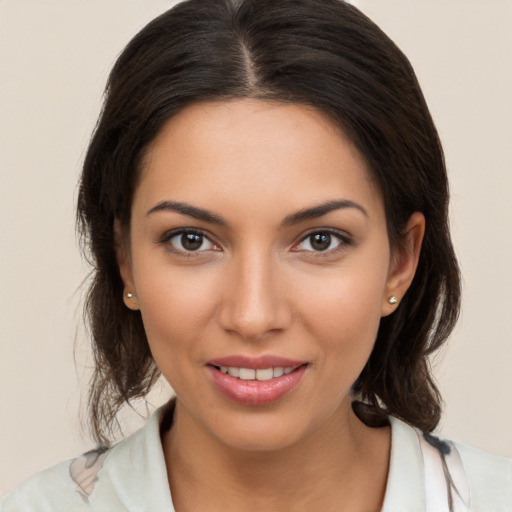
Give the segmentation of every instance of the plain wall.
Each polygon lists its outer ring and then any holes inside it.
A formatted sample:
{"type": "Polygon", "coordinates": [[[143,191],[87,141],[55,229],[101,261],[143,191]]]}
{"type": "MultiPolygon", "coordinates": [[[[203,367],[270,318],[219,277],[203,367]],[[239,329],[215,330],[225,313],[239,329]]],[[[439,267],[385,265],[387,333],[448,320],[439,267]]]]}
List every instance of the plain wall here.
{"type": "MultiPolygon", "coordinates": [[[[123,46],[148,21],[173,3],[161,0],[73,0],[0,0],[0,358],[0,491],[6,490],[37,470],[90,449],[92,444],[81,433],[78,417],[83,406],[90,362],[87,340],[80,326],[80,286],[88,270],[80,258],[74,230],[74,205],[80,165],[101,104],[101,95],[108,71],[123,46]]],[[[447,404],[442,426],[443,434],[487,450],[512,456],[510,390],[512,386],[512,268],[509,262],[512,251],[512,93],[512,2],[505,0],[358,0],[357,5],[377,22],[408,55],[416,70],[444,143],[452,189],[452,220],[454,237],[464,276],[463,316],[436,372],[447,404]]],[[[169,395],[164,384],[151,395],[153,408],[169,395]]],[[[130,429],[141,423],[134,415],[130,416],[130,429]]]]}

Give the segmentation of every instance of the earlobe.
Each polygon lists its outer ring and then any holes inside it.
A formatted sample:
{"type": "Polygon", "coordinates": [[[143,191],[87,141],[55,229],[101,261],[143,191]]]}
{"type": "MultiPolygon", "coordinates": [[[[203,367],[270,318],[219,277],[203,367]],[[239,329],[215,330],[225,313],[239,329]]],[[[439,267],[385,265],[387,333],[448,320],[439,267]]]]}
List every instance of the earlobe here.
{"type": "Polygon", "coordinates": [[[120,221],[116,218],[114,221],[114,231],[116,256],[120,274],[124,285],[124,288],[122,300],[129,309],[135,310],[139,309],[138,301],[136,296],[130,257],[129,250],[120,221]]]}
{"type": "Polygon", "coordinates": [[[125,305],[130,309],[135,311],[140,309],[139,307],[138,300],[134,293],[127,291],[126,292],[126,287],[123,293],[123,300],[125,305]]]}
{"type": "Polygon", "coordinates": [[[413,280],[417,267],[421,250],[425,229],[425,219],[423,214],[419,212],[415,212],[410,218],[405,228],[401,239],[391,258],[389,273],[385,291],[385,296],[383,297],[382,316],[386,316],[393,312],[399,306],[401,299],[405,294],[413,280]]]}

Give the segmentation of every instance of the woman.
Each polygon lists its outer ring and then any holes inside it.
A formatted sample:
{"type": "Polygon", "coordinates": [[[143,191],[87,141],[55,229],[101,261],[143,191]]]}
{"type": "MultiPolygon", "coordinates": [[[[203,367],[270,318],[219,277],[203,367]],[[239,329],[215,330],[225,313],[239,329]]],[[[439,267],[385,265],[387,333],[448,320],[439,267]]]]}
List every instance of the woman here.
{"type": "Polygon", "coordinates": [[[441,145],[412,69],[397,47],[358,10],[338,0],[258,1],[194,0],[182,3],[147,25],[126,48],[110,75],[104,109],[85,160],[78,204],[79,224],[96,270],[87,305],[96,356],[96,373],[91,392],[91,422],[100,449],[35,476],[4,499],[2,510],[315,510],[505,510],[511,506],[512,462],[430,436],[440,419],[440,399],[425,358],[443,345],[458,316],[459,276],[447,226],[448,189],[441,145]],[[147,393],[161,371],[176,393],[176,400],[159,410],[140,431],[112,448],[107,440],[121,404],[147,393]]]}

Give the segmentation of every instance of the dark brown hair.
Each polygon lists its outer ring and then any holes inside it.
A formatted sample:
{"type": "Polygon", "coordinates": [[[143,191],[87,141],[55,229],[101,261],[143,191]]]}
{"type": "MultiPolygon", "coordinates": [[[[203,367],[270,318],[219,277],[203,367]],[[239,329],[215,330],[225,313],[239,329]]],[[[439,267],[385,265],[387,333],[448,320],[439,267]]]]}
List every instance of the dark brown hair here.
{"type": "Polygon", "coordinates": [[[85,309],[91,331],[96,365],[90,392],[90,416],[93,433],[100,444],[106,444],[120,406],[137,397],[144,397],[160,373],[151,356],[140,313],[129,310],[122,304],[123,285],[116,261],[114,223],[116,217],[125,228],[129,225],[132,198],[144,152],[166,121],[191,102],[251,98],[303,104],[316,108],[340,127],[359,149],[383,195],[391,247],[399,244],[402,231],[413,212],[422,212],[426,219],[426,233],[415,279],[395,313],[382,319],[373,353],[353,387],[354,396],[360,401],[356,410],[370,421],[391,413],[429,433],[440,421],[441,401],[429,369],[428,356],[443,344],[457,320],[460,300],[460,277],[448,229],[448,185],[441,143],[412,68],[404,54],[375,24],[354,7],[339,0],[186,0],[149,23],[127,46],[115,64],[108,81],[103,110],[86,155],[78,200],[78,225],[86,251],[93,265],[93,277],[85,309]]]}

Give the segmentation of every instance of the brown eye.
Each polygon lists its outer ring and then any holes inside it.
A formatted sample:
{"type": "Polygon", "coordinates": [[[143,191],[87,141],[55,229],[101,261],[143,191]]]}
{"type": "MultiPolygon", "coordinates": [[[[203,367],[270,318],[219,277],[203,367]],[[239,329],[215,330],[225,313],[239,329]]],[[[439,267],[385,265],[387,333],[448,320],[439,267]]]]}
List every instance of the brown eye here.
{"type": "Polygon", "coordinates": [[[203,233],[194,231],[182,231],[168,236],[162,242],[168,243],[172,248],[176,252],[188,253],[193,252],[200,252],[217,249],[216,247],[203,233]]]}
{"type": "Polygon", "coordinates": [[[204,236],[193,233],[186,233],[181,235],[181,244],[184,249],[190,251],[194,251],[198,250],[202,246],[204,236]]]}
{"type": "Polygon", "coordinates": [[[317,251],[324,251],[330,248],[332,236],[328,233],[316,233],[310,237],[310,243],[312,248],[317,251]]]}
{"type": "Polygon", "coordinates": [[[305,236],[295,250],[298,250],[308,252],[326,252],[335,250],[344,246],[351,245],[351,239],[342,233],[327,231],[318,231],[305,236]]]}

